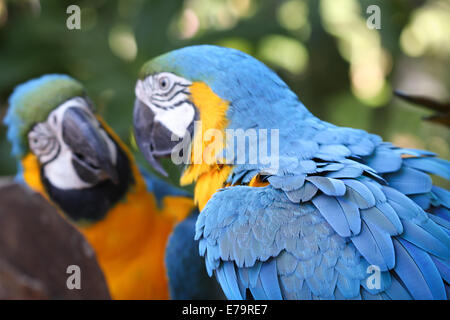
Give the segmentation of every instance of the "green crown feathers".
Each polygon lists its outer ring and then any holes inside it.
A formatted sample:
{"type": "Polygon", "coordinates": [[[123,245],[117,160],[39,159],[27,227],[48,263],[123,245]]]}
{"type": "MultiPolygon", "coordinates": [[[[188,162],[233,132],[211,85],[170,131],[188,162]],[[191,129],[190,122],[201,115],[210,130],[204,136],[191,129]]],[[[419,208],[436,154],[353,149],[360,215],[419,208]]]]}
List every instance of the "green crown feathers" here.
{"type": "Polygon", "coordinates": [[[9,99],[9,108],[4,120],[4,122],[8,127],[8,131],[7,136],[13,147],[12,153],[17,157],[23,157],[26,153],[28,149],[28,142],[27,135],[29,131],[35,124],[46,120],[51,111],[69,99],[78,96],[84,96],[85,92],[83,87],[80,82],[66,75],[52,74],[50,75],[45,75],[39,78],[28,81],[16,87],[9,99]]]}

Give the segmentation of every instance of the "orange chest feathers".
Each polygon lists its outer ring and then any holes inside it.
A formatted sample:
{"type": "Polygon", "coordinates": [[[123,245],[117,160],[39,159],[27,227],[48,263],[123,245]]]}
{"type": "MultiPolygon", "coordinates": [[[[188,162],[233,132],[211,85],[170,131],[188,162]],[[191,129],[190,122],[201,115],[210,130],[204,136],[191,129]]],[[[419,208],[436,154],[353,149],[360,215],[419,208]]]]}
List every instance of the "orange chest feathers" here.
{"type": "Polygon", "coordinates": [[[193,207],[192,200],[187,198],[173,197],[167,197],[163,199],[163,209],[159,210],[156,205],[156,201],[152,195],[144,191],[129,192],[126,202],[120,203],[110,211],[105,219],[89,227],[81,228],[82,232],[96,251],[97,257],[106,277],[113,299],[168,299],[169,295],[164,258],[167,240],[172,231],[175,224],[189,214],[193,207]]]}

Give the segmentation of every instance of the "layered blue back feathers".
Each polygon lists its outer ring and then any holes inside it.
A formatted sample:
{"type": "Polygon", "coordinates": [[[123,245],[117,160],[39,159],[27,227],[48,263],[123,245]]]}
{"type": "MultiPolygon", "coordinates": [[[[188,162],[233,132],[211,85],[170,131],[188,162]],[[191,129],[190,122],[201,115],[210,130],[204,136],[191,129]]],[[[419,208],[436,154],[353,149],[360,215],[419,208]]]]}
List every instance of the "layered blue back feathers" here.
{"type": "MultiPolygon", "coordinates": [[[[432,184],[431,179],[426,173],[432,170],[444,177],[449,172],[436,170],[444,165],[448,169],[450,163],[415,150],[400,149],[374,140],[373,151],[364,156],[357,152],[346,152],[339,156],[335,151],[327,157],[322,142],[310,160],[300,160],[298,164],[279,174],[265,176],[270,185],[263,188],[240,186],[226,188],[214,195],[202,212],[197,222],[197,237],[200,241],[200,253],[205,256],[206,264],[210,274],[215,273],[227,297],[237,299],[245,298],[247,287],[255,298],[316,299],[446,299],[449,282],[450,241],[449,192],[432,184]],[[366,282],[370,264],[381,270],[380,288],[369,288],[366,282]],[[404,154],[420,156],[402,158],[404,154]],[[370,168],[369,163],[378,169],[370,168]]],[[[250,179],[259,172],[253,168],[236,166],[229,179],[230,184],[250,179]]],[[[339,149],[358,150],[353,143],[360,144],[357,139],[352,142],[342,143],[339,149]]]]}

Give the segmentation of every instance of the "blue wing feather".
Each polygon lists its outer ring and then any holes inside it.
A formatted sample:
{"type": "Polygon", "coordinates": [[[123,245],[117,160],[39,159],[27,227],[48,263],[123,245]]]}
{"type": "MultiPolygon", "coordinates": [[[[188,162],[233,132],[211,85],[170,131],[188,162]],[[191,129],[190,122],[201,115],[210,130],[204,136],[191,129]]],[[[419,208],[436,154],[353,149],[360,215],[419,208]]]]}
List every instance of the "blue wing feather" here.
{"type": "Polygon", "coordinates": [[[267,299],[274,300],[282,300],[282,295],[278,279],[277,273],[276,262],[274,259],[270,259],[270,260],[262,265],[260,273],[260,277],[261,283],[263,288],[266,293],[267,299]]]}
{"type": "Polygon", "coordinates": [[[423,171],[440,176],[450,181],[450,162],[445,160],[433,157],[418,157],[416,158],[408,158],[404,159],[404,163],[409,167],[423,171]]]}
{"type": "Polygon", "coordinates": [[[383,173],[394,172],[400,169],[402,162],[401,156],[392,151],[391,149],[383,146],[379,146],[381,147],[376,148],[375,152],[370,156],[365,158],[365,164],[372,168],[379,173],[383,173]]]}
{"type": "Polygon", "coordinates": [[[342,208],[346,218],[349,227],[353,235],[359,234],[359,233],[361,229],[361,219],[360,212],[356,204],[343,197],[335,197],[338,201],[341,208],[342,208]]]}
{"type": "Polygon", "coordinates": [[[434,215],[446,221],[450,221],[450,210],[447,209],[443,207],[435,207],[437,208],[433,208],[430,210],[433,214],[434,215]]]}
{"type": "Polygon", "coordinates": [[[345,195],[348,199],[350,201],[356,204],[360,209],[366,209],[372,207],[377,203],[374,196],[370,189],[358,180],[350,179],[343,179],[344,182],[347,188],[347,191],[345,195]]]}
{"type": "Polygon", "coordinates": [[[448,209],[450,209],[450,192],[446,190],[436,186],[433,186],[432,188],[432,192],[439,200],[439,204],[447,208],[448,209]]]}
{"type": "Polygon", "coordinates": [[[406,167],[402,167],[401,169],[393,173],[388,174],[383,177],[388,181],[390,186],[407,195],[412,194],[419,194],[423,193],[430,192],[432,187],[432,181],[430,177],[426,174],[418,170],[406,167]]]}
{"type": "Polygon", "coordinates": [[[431,202],[431,197],[432,197],[431,193],[426,193],[422,194],[410,195],[409,198],[415,202],[417,204],[424,210],[428,210],[430,208],[431,202]]]}
{"type": "Polygon", "coordinates": [[[450,284],[450,263],[448,260],[446,261],[443,260],[438,258],[431,255],[432,256],[430,256],[433,261],[435,265],[438,269],[442,277],[447,284],[450,284]]]}
{"type": "Polygon", "coordinates": [[[433,234],[428,232],[424,229],[417,225],[407,220],[403,220],[404,232],[400,237],[431,253],[439,257],[450,259],[450,254],[449,247],[444,244],[440,239],[436,238],[433,234]]]}
{"type": "Polygon", "coordinates": [[[409,279],[409,275],[405,275],[405,270],[400,271],[401,268],[409,268],[410,272],[416,275],[415,281],[423,285],[419,290],[414,287],[413,294],[417,294],[417,297],[443,300],[447,299],[443,282],[443,281],[439,272],[435,265],[427,253],[408,242],[399,238],[398,247],[403,246],[399,250],[398,269],[396,266],[395,270],[397,273],[401,272],[404,279],[409,279]],[[401,264],[409,264],[409,266],[404,266],[401,264]],[[425,284],[421,281],[423,277],[425,284]],[[429,294],[433,295],[431,297],[427,296],[429,294]]]}
{"type": "Polygon", "coordinates": [[[396,265],[394,270],[399,277],[406,286],[414,299],[422,300],[426,299],[427,300],[433,299],[433,296],[427,283],[420,269],[414,260],[409,253],[405,248],[398,240],[394,240],[394,244],[396,251],[396,256],[397,260],[396,265]]]}
{"type": "Polygon", "coordinates": [[[337,282],[337,287],[342,295],[343,297],[347,299],[352,298],[358,295],[360,290],[360,283],[359,279],[355,278],[351,278],[339,274],[337,282]]]}
{"type": "Polygon", "coordinates": [[[351,235],[351,233],[347,219],[343,210],[338,201],[333,197],[329,197],[325,195],[319,195],[311,199],[313,203],[328,222],[336,231],[340,236],[347,237],[351,235]]]}
{"type": "Polygon", "coordinates": [[[261,281],[258,276],[258,278],[256,283],[254,286],[250,287],[250,290],[255,300],[268,300],[268,297],[263,287],[262,286],[261,281]]]}
{"type": "Polygon", "coordinates": [[[230,293],[231,293],[234,300],[241,300],[245,297],[242,297],[240,288],[239,288],[236,274],[234,264],[235,263],[227,261],[225,262],[224,262],[222,267],[224,270],[223,272],[227,282],[230,293]]]}
{"type": "Polygon", "coordinates": [[[307,180],[314,184],[315,186],[325,194],[331,196],[342,196],[345,194],[346,190],[345,184],[340,180],[336,179],[319,176],[312,176],[307,178],[307,180]]]}
{"type": "Polygon", "coordinates": [[[233,292],[228,283],[227,279],[225,275],[225,272],[223,268],[218,268],[216,269],[215,270],[215,274],[218,281],[221,286],[224,293],[229,300],[235,300],[239,299],[239,298],[233,295],[233,292]]]}
{"type": "Polygon", "coordinates": [[[406,287],[401,281],[397,280],[397,276],[392,276],[391,286],[388,287],[385,291],[386,294],[390,299],[395,300],[412,300],[412,298],[406,287]]]}

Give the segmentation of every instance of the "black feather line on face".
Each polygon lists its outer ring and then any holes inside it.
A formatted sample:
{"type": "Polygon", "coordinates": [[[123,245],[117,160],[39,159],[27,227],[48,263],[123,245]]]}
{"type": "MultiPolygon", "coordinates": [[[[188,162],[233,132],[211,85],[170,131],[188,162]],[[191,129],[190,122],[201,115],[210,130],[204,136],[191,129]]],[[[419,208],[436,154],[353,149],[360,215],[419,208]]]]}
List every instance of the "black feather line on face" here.
{"type": "Polygon", "coordinates": [[[170,95],[177,86],[179,87],[186,88],[190,86],[190,84],[184,84],[179,82],[175,82],[169,90],[165,92],[161,93],[154,93],[154,95],[161,97],[166,97],[170,95]]]}
{"type": "Polygon", "coordinates": [[[103,219],[111,208],[125,196],[130,186],[135,183],[131,168],[130,161],[124,151],[113,140],[117,149],[117,161],[116,166],[118,173],[119,183],[115,184],[110,180],[105,180],[92,187],[80,189],[63,190],[53,186],[49,180],[45,177],[44,168],[46,166],[41,166],[41,178],[46,191],[50,198],[72,222],[95,222],[103,219]]]}
{"type": "Polygon", "coordinates": [[[180,84],[181,83],[175,82],[172,86],[167,92],[159,93],[155,93],[153,94],[154,96],[165,97],[169,96],[174,90],[177,86],[180,86],[185,87],[180,84]]]}
{"type": "Polygon", "coordinates": [[[169,102],[171,101],[181,93],[183,93],[187,95],[191,94],[183,88],[178,91],[172,96],[168,99],[167,100],[163,99],[157,99],[155,98],[156,94],[151,98],[152,101],[165,102],[169,102]]]}
{"type": "Polygon", "coordinates": [[[48,164],[55,160],[59,155],[61,151],[61,145],[58,143],[56,144],[57,150],[55,154],[52,158],[47,161],[43,163],[42,163],[41,167],[43,167],[48,164]]]}
{"type": "Polygon", "coordinates": [[[176,108],[185,103],[189,104],[190,105],[195,108],[195,105],[190,100],[186,99],[184,100],[182,100],[176,103],[171,106],[166,107],[152,102],[152,105],[156,107],[157,108],[165,110],[171,110],[176,108]]]}

